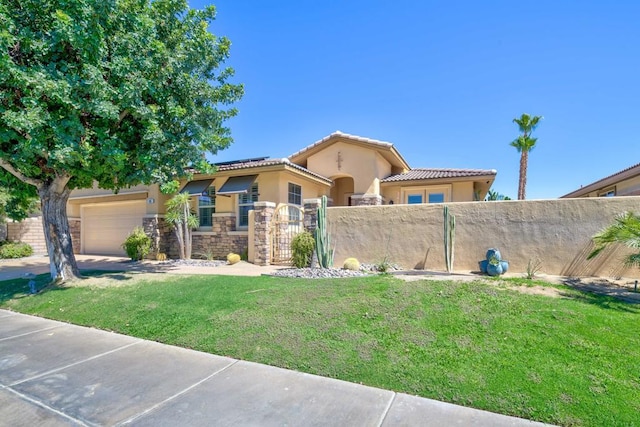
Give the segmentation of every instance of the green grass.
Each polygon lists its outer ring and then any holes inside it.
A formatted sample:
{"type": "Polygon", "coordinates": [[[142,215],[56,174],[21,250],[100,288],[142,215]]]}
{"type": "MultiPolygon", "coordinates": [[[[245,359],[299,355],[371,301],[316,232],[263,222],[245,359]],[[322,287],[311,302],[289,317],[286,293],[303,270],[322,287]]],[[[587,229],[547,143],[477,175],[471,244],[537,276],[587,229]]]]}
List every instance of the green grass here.
{"type": "Polygon", "coordinates": [[[18,311],[81,324],[227,356],[283,367],[526,418],[563,425],[640,425],[640,336],[638,326],[640,306],[562,288],[563,298],[528,295],[493,284],[422,281],[406,283],[387,276],[332,280],[279,279],[270,277],[180,276],[157,276],[157,280],[133,283],[126,274],[117,276],[125,286],[54,288],[34,296],[25,296],[25,280],[0,282],[0,306],[18,311]]]}

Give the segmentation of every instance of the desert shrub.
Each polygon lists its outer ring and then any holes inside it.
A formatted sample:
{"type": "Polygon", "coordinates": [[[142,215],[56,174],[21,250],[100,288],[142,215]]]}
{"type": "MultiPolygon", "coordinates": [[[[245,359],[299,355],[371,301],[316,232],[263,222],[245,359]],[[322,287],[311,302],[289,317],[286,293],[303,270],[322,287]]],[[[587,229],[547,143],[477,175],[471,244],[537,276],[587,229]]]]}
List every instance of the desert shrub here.
{"type": "Polygon", "coordinates": [[[301,232],[293,238],[291,243],[292,257],[292,263],[297,268],[304,268],[309,267],[315,246],[315,240],[312,234],[308,232],[301,232]]]}
{"type": "Polygon", "coordinates": [[[355,258],[348,258],[344,261],[343,268],[347,270],[352,270],[356,271],[360,270],[360,262],[355,258]]]}
{"type": "Polygon", "coordinates": [[[129,235],[122,245],[128,257],[135,261],[143,259],[150,251],[151,247],[151,239],[144,231],[142,227],[136,227],[129,235]]]}
{"type": "Polygon", "coordinates": [[[232,265],[237,263],[241,260],[241,256],[237,254],[233,253],[229,253],[227,256],[227,262],[232,265]]]}
{"type": "Polygon", "coordinates": [[[33,254],[33,248],[29,244],[21,242],[3,242],[0,248],[0,258],[5,259],[9,259],[20,258],[30,256],[33,254]]]}

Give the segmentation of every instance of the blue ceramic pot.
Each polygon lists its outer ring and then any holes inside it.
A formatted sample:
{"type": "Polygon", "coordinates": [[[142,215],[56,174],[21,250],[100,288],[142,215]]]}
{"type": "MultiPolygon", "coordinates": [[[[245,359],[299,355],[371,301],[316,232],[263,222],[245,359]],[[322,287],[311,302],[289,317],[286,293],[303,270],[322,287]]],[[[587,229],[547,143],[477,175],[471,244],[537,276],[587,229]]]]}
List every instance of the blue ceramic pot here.
{"type": "Polygon", "coordinates": [[[495,248],[489,248],[486,254],[486,259],[489,260],[493,257],[497,258],[498,260],[502,260],[501,255],[499,250],[495,248]]]}
{"type": "Polygon", "coordinates": [[[506,261],[502,260],[501,262],[500,260],[500,266],[501,266],[503,271],[502,272],[503,274],[507,272],[509,267],[509,265],[508,261],[506,261]]]}
{"type": "Polygon", "coordinates": [[[488,262],[487,260],[483,260],[479,262],[479,266],[480,270],[483,274],[487,274],[487,270],[488,262]]]}
{"type": "Polygon", "coordinates": [[[497,276],[502,274],[503,273],[503,269],[501,265],[499,264],[494,265],[489,263],[487,266],[487,274],[491,276],[497,276]]]}

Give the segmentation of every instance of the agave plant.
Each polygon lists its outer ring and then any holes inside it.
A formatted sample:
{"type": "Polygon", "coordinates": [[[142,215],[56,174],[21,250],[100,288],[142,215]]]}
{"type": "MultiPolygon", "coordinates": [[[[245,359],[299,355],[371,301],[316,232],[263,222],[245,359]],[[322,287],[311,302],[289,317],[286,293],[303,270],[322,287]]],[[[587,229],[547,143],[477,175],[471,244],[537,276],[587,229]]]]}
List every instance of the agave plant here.
{"type": "MultiPolygon", "coordinates": [[[[590,253],[587,259],[592,259],[610,245],[614,243],[623,244],[635,250],[640,250],[640,216],[630,212],[625,212],[615,218],[614,222],[592,237],[595,246],[594,250],[590,253]]],[[[640,267],[640,252],[629,255],[625,257],[624,262],[626,266],[633,266],[640,267]]]]}

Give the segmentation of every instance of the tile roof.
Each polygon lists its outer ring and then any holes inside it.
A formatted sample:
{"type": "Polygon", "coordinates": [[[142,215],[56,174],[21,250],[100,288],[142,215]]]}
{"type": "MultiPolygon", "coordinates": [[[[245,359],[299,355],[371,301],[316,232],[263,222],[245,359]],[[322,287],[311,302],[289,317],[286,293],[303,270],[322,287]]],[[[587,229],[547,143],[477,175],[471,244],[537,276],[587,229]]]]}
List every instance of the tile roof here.
{"type": "Polygon", "coordinates": [[[494,169],[490,170],[474,169],[462,169],[440,168],[415,168],[405,173],[390,176],[382,180],[381,182],[395,182],[432,179],[449,178],[459,178],[481,176],[496,175],[497,171],[494,169]]]}
{"type": "Polygon", "coordinates": [[[280,165],[285,165],[329,183],[333,182],[330,179],[294,163],[290,162],[288,158],[277,159],[261,158],[257,159],[250,159],[246,161],[231,162],[220,164],[216,167],[219,172],[262,167],[280,165]]]}

